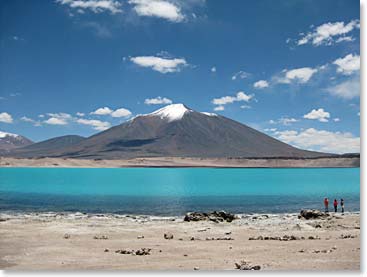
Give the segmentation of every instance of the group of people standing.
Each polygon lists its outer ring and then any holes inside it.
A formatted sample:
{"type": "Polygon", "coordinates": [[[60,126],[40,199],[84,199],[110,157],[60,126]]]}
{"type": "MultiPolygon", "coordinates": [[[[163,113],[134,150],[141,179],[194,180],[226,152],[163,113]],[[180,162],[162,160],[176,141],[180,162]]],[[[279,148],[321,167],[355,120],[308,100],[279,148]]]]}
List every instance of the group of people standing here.
{"type": "MultiPolygon", "coordinates": [[[[329,204],[329,202],[328,198],[324,198],[324,200],[325,212],[329,212],[328,208],[329,204]]],[[[333,205],[334,207],[334,211],[337,212],[338,207],[338,203],[337,199],[334,199],[333,205]]],[[[340,199],[341,212],[344,213],[344,199],[340,199]]]]}

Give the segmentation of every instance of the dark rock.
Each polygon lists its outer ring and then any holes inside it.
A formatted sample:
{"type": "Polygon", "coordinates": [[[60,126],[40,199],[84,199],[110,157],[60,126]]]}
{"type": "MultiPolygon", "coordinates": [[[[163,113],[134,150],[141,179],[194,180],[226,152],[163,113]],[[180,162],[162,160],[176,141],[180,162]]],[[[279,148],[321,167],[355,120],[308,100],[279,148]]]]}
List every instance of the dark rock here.
{"type": "Polygon", "coordinates": [[[109,249],[106,248],[104,251],[105,252],[109,252],[109,249]]]}
{"type": "Polygon", "coordinates": [[[312,210],[301,210],[299,217],[299,218],[312,219],[324,218],[330,215],[327,213],[322,212],[318,210],[314,210],[314,209],[312,210]]]}
{"type": "Polygon", "coordinates": [[[70,235],[68,234],[64,234],[63,238],[65,239],[69,239],[70,237],[70,235]]]}
{"type": "Polygon", "coordinates": [[[165,233],[164,236],[165,239],[173,239],[173,237],[174,237],[172,233],[165,233]]]}
{"type": "Polygon", "coordinates": [[[245,261],[241,261],[240,263],[235,263],[235,265],[236,269],[243,270],[260,270],[261,268],[261,266],[259,265],[252,265],[249,263],[245,261]]]}
{"type": "Polygon", "coordinates": [[[109,238],[105,235],[98,235],[100,236],[97,235],[92,238],[102,240],[106,240],[109,238]]]}
{"type": "Polygon", "coordinates": [[[184,218],[184,221],[190,222],[191,221],[211,221],[216,223],[223,222],[231,222],[235,219],[237,219],[236,215],[222,211],[214,211],[209,213],[191,212],[186,214],[184,218]]]}

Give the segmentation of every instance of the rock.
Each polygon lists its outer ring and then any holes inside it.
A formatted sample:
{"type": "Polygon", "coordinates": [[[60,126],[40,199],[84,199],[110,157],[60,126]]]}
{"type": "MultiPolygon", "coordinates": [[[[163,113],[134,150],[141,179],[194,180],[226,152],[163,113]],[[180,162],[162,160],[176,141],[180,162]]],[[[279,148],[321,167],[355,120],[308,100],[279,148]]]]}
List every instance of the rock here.
{"type": "Polygon", "coordinates": [[[174,237],[172,233],[165,233],[164,236],[165,239],[173,239],[173,237],[174,237]]]}
{"type": "Polygon", "coordinates": [[[301,210],[299,217],[299,218],[312,219],[325,218],[325,217],[329,216],[329,214],[321,212],[321,211],[312,209],[314,210],[301,210]]]}
{"type": "Polygon", "coordinates": [[[297,252],[303,253],[306,251],[303,249],[302,249],[297,252]]]}
{"type": "Polygon", "coordinates": [[[93,237],[95,239],[106,240],[109,238],[105,235],[101,235],[99,236],[97,235],[93,237]]]}
{"type": "Polygon", "coordinates": [[[214,211],[209,213],[191,212],[186,214],[184,218],[184,221],[190,222],[191,221],[208,221],[208,220],[216,223],[223,222],[231,222],[235,219],[237,219],[237,218],[234,214],[228,213],[224,211],[214,211]]]}
{"type": "Polygon", "coordinates": [[[137,235],[137,239],[143,239],[145,237],[142,235],[138,236],[137,235]]]}
{"type": "Polygon", "coordinates": [[[235,263],[235,265],[236,269],[243,270],[260,270],[261,268],[261,266],[259,265],[252,265],[249,263],[245,261],[241,261],[240,263],[235,263]]]}
{"type": "Polygon", "coordinates": [[[149,248],[142,248],[140,249],[136,251],[135,250],[135,255],[150,255],[150,253],[151,249],[149,248]]]}
{"type": "Polygon", "coordinates": [[[132,254],[133,252],[133,250],[123,249],[119,250],[116,250],[115,253],[122,254],[132,254]]]}
{"type": "Polygon", "coordinates": [[[104,251],[105,252],[109,252],[109,249],[106,248],[104,251]]]}
{"type": "Polygon", "coordinates": [[[187,257],[189,255],[185,254],[183,256],[187,257]]]}
{"type": "Polygon", "coordinates": [[[64,234],[63,238],[65,239],[69,239],[70,237],[70,235],[66,233],[67,234],[64,234]]]}
{"type": "Polygon", "coordinates": [[[225,232],[225,235],[231,235],[232,233],[230,230],[229,232],[225,232]]]}
{"type": "Polygon", "coordinates": [[[199,270],[201,268],[197,267],[194,267],[194,270],[199,270]]]}
{"type": "Polygon", "coordinates": [[[317,236],[309,236],[308,239],[311,240],[319,240],[321,239],[317,236]]]}
{"type": "Polygon", "coordinates": [[[196,239],[193,237],[191,237],[190,240],[193,241],[196,239]]]}
{"type": "Polygon", "coordinates": [[[340,237],[340,239],[347,239],[354,238],[357,236],[349,234],[345,235],[343,233],[340,237]]]}

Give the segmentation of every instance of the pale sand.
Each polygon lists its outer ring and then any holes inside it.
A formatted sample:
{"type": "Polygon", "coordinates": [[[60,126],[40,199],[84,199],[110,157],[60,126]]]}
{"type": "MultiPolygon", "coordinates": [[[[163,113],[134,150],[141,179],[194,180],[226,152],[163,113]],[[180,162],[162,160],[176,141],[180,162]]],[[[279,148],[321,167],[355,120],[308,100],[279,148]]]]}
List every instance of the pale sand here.
{"type": "Polygon", "coordinates": [[[134,167],[235,167],[295,167],[360,167],[360,158],[329,158],[307,159],[251,159],[229,158],[191,158],[169,157],[158,157],[112,160],[96,160],[80,159],[50,158],[27,159],[4,157],[0,157],[0,167],[75,167],[98,168],[134,167]]]}
{"type": "Polygon", "coordinates": [[[359,214],[333,215],[327,220],[299,220],[296,215],[272,215],[268,218],[248,216],[230,223],[196,222],[183,222],[182,217],[173,219],[164,218],[139,217],[135,218],[113,215],[53,214],[29,214],[9,215],[2,213],[0,219],[0,267],[9,270],[49,269],[53,270],[76,269],[114,269],[193,270],[195,266],[202,270],[235,270],[234,263],[244,260],[254,265],[260,265],[262,270],[360,270],[360,223],[359,214]],[[249,236],[272,236],[294,235],[299,237],[304,236],[306,240],[283,241],[249,240],[249,236]],[[151,254],[146,256],[123,255],[114,252],[120,249],[138,249],[143,247],[152,249],[151,254]],[[231,241],[207,241],[206,237],[232,237],[231,241]],[[174,239],[168,240],[163,237],[168,231],[174,235],[174,239]],[[97,236],[106,235],[108,239],[93,239],[97,236]],[[352,238],[341,239],[341,235],[352,235],[352,238]],[[308,239],[309,236],[319,236],[319,240],[308,239]],[[64,234],[69,234],[71,238],[65,239],[64,234]],[[322,228],[314,228],[319,223],[322,228]],[[104,252],[107,247],[110,252],[104,252]],[[142,234],[144,238],[138,239],[142,234]]]}

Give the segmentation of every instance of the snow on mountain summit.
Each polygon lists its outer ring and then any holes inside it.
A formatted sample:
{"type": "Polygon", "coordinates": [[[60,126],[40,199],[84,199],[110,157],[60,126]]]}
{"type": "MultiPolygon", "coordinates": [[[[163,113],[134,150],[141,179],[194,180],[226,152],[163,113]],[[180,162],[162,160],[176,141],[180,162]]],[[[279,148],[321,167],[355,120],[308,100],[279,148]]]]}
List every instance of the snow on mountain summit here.
{"type": "Polygon", "coordinates": [[[192,110],[187,108],[185,105],[181,104],[172,104],[164,107],[149,114],[147,115],[150,116],[158,116],[162,119],[166,119],[169,123],[170,122],[182,119],[182,118],[186,113],[193,112],[192,110]]]}
{"type": "Polygon", "coordinates": [[[8,136],[9,137],[16,137],[14,138],[19,137],[19,135],[11,133],[5,132],[0,131],[0,138],[4,138],[8,136]]]}

